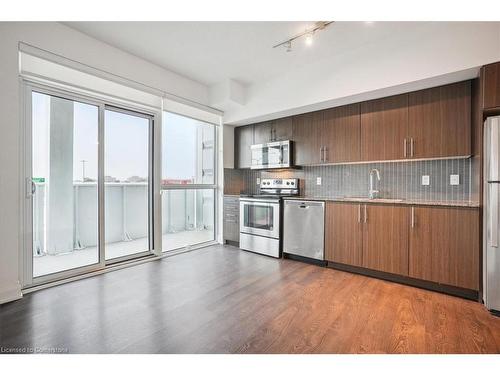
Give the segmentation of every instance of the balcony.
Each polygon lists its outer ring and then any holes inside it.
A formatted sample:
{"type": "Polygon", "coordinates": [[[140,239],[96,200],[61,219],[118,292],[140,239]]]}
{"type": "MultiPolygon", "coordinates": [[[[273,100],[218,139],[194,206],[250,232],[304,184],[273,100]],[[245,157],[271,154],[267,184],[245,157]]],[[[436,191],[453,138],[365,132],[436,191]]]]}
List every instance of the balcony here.
{"type": "MultiPolygon", "coordinates": [[[[95,182],[73,183],[73,196],[68,198],[67,207],[73,211],[73,223],[58,222],[57,215],[50,214],[46,191],[47,185],[43,182],[35,185],[36,189],[33,199],[33,276],[35,277],[93,264],[98,263],[97,238],[97,186],[95,182]],[[68,236],[70,245],[65,246],[51,246],[51,236],[68,236]]],[[[105,184],[105,233],[106,243],[105,248],[106,260],[114,259],[144,252],[149,249],[148,238],[148,188],[147,183],[113,182],[105,184]]],[[[209,189],[191,190],[163,190],[162,199],[162,251],[169,251],[209,241],[214,240],[214,191],[209,189]]]]}

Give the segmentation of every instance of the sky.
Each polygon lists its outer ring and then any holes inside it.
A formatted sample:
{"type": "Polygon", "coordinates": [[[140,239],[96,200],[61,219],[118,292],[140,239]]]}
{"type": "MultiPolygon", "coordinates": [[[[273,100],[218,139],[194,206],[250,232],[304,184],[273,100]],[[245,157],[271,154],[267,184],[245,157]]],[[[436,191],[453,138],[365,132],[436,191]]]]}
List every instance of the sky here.
{"type": "MultiPolygon", "coordinates": [[[[105,175],[114,177],[120,180],[124,180],[131,176],[148,177],[149,123],[146,119],[139,117],[111,111],[105,111],[105,175]]],[[[162,136],[162,178],[177,179],[193,179],[196,173],[197,129],[212,126],[196,120],[170,113],[165,112],[163,117],[162,136]]],[[[73,180],[82,180],[82,160],[86,160],[85,165],[85,176],[97,180],[98,120],[98,110],[96,106],[77,102],[73,102],[74,109],[73,136],[73,180]]],[[[33,92],[32,103],[33,133],[33,177],[47,178],[49,153],[50,109],[50,96],[33,92]]],[[[58,147],[53,143],[50,147],[58,147]]]]}

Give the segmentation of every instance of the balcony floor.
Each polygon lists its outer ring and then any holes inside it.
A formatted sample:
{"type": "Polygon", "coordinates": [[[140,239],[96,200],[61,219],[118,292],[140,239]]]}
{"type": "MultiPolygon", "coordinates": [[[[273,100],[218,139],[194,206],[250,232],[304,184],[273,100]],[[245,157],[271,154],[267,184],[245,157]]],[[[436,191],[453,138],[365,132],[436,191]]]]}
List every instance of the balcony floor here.
{"type": "MultiPolygon", "coordinates": [[[[87,247],[87,248],[59,255],[46,255],[33,258],[33,273],[34,277],[41,276],[97,263],[98,257],[97,247],[87,247]]],[[[184,231],[164,234],[162,238],[163,251],[168,251],[181,248],[187,246],[214,240],[213,230],[197,230],[195,231],[184,231]]],[[[110,243],[106,244],[106,259],[113,259],[138,253],[145,251],[148,247],[148,239],[145,237],[129,241],[125,241],[110,243]]]]}

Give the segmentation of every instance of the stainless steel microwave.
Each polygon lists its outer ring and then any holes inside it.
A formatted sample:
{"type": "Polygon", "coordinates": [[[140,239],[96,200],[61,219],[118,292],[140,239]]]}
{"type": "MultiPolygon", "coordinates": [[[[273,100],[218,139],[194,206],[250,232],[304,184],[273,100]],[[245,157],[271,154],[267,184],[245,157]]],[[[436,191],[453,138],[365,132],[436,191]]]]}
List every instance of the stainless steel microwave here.
{"type": "Polygon", "coordinates": [[[288,168],[293,167],[293,158],[292,146],[293,142],[289,140],[285,141],[281,141],[262,144],[254,145],[251,146],[251,169],[261,169],[284,168],[288,168]]]}

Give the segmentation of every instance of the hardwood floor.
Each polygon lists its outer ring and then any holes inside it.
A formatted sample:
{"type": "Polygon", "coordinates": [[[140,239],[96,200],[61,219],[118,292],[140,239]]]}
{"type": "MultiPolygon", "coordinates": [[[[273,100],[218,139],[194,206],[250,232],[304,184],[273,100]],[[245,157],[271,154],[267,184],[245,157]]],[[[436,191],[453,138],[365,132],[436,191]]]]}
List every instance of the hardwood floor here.
{"type": "Polygon", "coordinates": [[[362,276],[288,260],[278,260],[242,251],[230,246],[214,246],[207,248],[74,282],[29,294],[21,300],[0,306],[0,346],[2,350],[25,347],[48,351],[52,348],[61,348],[72,353],[500,353],[500,319],[489,314],[480,303],[362,276]]]}

